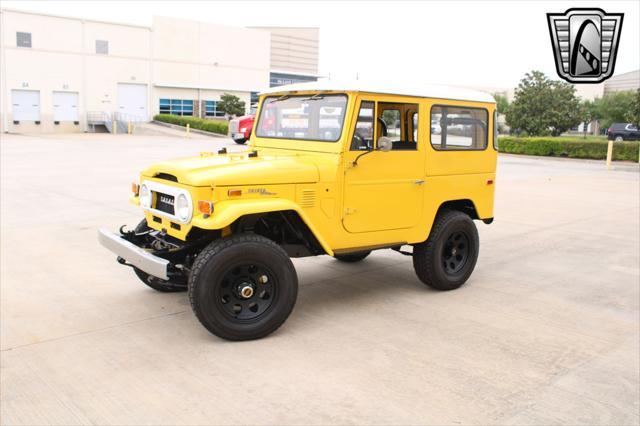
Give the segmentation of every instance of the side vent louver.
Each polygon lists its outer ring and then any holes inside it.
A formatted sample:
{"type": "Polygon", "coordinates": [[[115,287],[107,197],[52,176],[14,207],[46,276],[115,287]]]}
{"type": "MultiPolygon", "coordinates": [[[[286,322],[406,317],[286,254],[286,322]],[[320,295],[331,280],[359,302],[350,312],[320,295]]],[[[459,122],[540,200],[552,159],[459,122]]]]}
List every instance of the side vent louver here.
{"type": "Polygon", "coordinates": [[[300,206],[305,207],[312,207],[315,205],[316,197],[316,191],[312,189],[303,189],[305,190],[301,190],[300,195],[299,202],[300,206]]]}

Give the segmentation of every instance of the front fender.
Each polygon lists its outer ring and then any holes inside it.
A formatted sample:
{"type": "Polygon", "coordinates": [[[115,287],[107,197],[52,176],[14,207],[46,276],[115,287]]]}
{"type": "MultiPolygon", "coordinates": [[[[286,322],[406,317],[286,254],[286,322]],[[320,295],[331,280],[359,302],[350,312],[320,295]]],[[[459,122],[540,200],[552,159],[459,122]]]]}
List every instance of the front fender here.
{"type": "Polygon", "coordinates": [[[275,198],[267,199],[250,199],[244,200],[222,201],[215,204],[213,214],[207,218],[203,216],[197,216],[191,221],[192,226],[204,229],[216,230],[225,228],[229,226],[242,216],[260,213],[266,213],[280,211],[295,211],[300,217],[314,235],[327,254],[333,256],[333,251],[302,209],[297,204],[290,200],[275,198]]]}

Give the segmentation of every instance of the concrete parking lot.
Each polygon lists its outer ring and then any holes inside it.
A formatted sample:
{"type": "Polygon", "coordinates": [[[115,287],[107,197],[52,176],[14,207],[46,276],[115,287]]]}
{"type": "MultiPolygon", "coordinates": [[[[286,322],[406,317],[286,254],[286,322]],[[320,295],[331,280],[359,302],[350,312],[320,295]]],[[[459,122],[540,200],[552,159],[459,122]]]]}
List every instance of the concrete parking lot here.
{"type": "Polygon", "coordinates": [[[602,162],[501,156],[496,189],[496,221],[490,226],[479,223],[481,249],[477,267],[468,284],[456,291],[443,293],[428,290],[414,275],[410,258],[388,250],[377,252],[360,264],[342,264],[326,256],[295,260],[300,282],[299,300],[292,315],[280,330],[266,339],[232,344],[212,336],[194,318],[185,293],[161,294],[147,288],[96,241],[96,228],[138,223],[141,214],[128,201],[131,181],[152,161],[235,145],[226,140],[195,135],[190,139],[169,134],[129,135],[1,136],[1,423],[6,424],[509,424],[639,424],[640,187],[638,165],[623,164],[608,172],[602,162]]]}

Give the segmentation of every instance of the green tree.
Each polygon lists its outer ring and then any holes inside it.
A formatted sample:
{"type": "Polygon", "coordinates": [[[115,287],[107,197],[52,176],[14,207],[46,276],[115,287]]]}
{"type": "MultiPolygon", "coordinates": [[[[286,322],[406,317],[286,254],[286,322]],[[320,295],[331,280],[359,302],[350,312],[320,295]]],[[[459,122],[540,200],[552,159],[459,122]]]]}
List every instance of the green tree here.
{"type": "Polygon", "coordinates": [[[637,89],[633,100],[631,113],[630,113],[629,117],[629,121],[633,123],[637,128],[640,128],[640,88],[638,89],[637,89]]]}
{"type": "Polygon", "coordinates": [[[509,108],[510,104],[506,96],[498,93],[493,94],[493,95],[496,101],[498,113],[503,115],[506,114],[509,108]]]}
{"type": "Polygon", "coordinates": [[[575,96],[575,88],[569,83],[551,80],[543,73],[539,71],[533,71],[526,74],[516,89],[514,100],[509,107],[506,116],[507,124],[513,129],[518,129],[532,135],[542,136],[550,133],[557,136],[580,123],[582,116],[579,99],[575,96]]]}
{"type": "Polygon", "coordinates": [[[598,117],[598,110],[597,105],[595,101],[586,100],[581,103],[580,108],[581,118],[581,122],[585,123],[583,130],[583,137],[586,137],[587,131],[587,124],[597,119],[598,117]]]}
{"type": "Polygon", "coordinates": [[[637,116],[634,117],[634,113],[637,109],[636,105],[640,96],[639,92],[628,91],[623,92],[616,92],[610,93],[602,97],[594,100],[594,118],[599,120],[602,130],[610,127],[612,123],[619,122],[637,122],[637,116]]]}
{"type": "Polygon", "coordinates": [[[221,96],[221,99],[217,106],[217,108],[225,113],[230,116],[239,116],[245,114],[245,102],[241,100],[237,96],[230,94],[226,93],[221,96]]]}

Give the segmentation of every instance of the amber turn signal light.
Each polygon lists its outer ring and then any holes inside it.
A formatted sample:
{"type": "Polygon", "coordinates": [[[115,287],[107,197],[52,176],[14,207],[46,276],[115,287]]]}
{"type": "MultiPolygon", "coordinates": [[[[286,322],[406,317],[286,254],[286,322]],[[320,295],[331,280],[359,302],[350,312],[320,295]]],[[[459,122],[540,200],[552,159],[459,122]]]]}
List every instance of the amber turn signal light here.
{"type": "Polygon", "coordinates": [[[137,196],[139,193],[139,185],[137,183],[133,182],[131,188],[133,194],[137,196]]]}
{"type": "Polygon", "coordinates": [[[237,196],[241,196],[242,194],[242,190],[238,189],[230,189],[232,190],[228,190],[228,196],[230,197],[237,196]]]}
{"type": "Polygon", "coordinates": [[[202,200],[198,200],[198,211],[204,214],[208,215],[212,214],[213,210],[213,203],[209,201],[202,200]]]}

